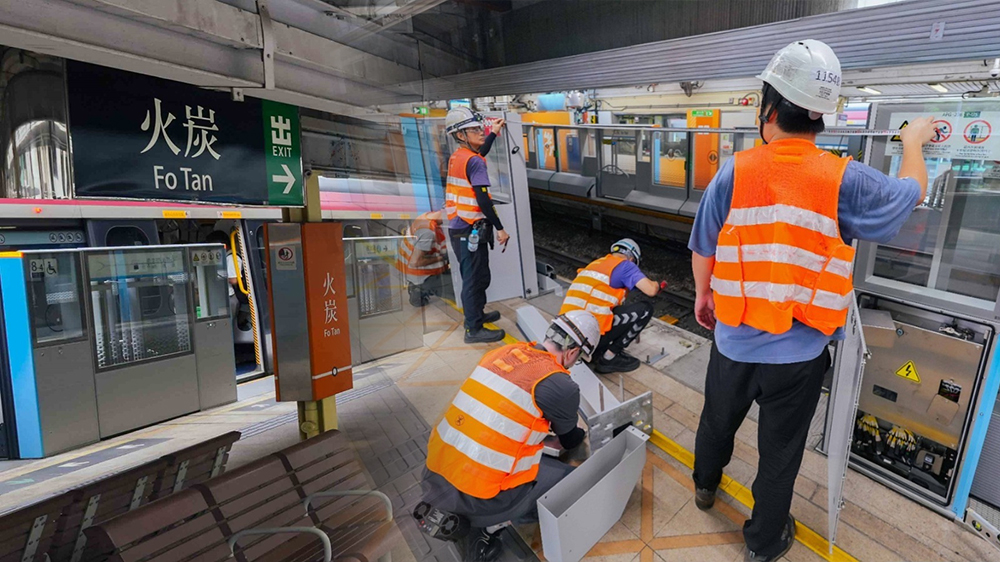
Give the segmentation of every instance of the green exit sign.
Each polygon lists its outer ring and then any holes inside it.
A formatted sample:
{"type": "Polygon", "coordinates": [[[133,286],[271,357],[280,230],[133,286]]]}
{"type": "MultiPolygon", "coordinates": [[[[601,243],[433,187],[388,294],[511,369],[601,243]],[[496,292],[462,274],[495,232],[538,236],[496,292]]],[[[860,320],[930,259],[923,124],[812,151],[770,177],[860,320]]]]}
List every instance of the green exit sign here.
{"type": "Polygon", "coordinates": [[[714,114],[714,110],[692,110],[692,116],[697,117],[712,117],[714,114]]]}
{"type": "Polygon", "coordinates": [[[429,108],[426,106],[414,106],[413,109],[413,113],[419,115],[428,115],[429,113],[429,108]]]}

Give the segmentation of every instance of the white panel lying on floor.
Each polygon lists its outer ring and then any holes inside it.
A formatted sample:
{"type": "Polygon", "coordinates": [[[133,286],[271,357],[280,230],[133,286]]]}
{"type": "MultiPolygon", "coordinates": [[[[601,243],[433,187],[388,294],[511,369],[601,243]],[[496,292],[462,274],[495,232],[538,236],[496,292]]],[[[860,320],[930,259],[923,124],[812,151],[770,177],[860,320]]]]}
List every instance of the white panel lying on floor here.
{"type": "Polygon", "coordinates": [[[630,426],[583,463],[542,497],[537,503],[544,556],[550,562],[578,562],[611,528],[622,516],[632,492],[640,477],[645,463],[647,435],[630,426]]]}

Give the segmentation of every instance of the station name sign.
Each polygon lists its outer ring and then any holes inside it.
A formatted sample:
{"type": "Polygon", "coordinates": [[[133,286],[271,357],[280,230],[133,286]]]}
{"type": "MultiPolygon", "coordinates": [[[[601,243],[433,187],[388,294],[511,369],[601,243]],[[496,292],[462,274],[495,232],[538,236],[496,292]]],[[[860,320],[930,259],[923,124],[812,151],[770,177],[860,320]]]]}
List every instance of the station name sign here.
{"type": "Polygon", "coordinates": [[[143,199],[241,205],[303,206],[303,190],[298,107],[254,98],[234,102],[229,93],[212,91],[185,84],[67,60],[68,103],[76,197],[143,199]]]}

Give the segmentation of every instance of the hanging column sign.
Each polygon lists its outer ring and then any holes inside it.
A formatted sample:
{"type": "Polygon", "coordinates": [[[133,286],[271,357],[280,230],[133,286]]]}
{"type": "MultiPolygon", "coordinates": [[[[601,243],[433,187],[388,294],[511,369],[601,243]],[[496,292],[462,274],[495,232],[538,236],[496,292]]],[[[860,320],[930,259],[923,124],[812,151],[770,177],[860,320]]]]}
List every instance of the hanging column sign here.
{"type": "Polygon", "coordinates": [[[66,62],[75,190],[76,197],[115,198],[251,205],[303,206],[298,109],[289,105],[249,98],[242,102],[233,101],[228,93],[207,90],[190,85],[72,61],[66,62]]]}

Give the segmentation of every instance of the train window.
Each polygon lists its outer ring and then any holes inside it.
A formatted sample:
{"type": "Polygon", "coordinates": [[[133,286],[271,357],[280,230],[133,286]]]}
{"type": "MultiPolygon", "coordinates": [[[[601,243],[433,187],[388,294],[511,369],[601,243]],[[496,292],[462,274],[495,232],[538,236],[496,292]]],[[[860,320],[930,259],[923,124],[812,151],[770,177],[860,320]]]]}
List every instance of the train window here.
{"type": "MultiPolygon", "coordinates": [[[[912,214],[892,241],[877,246],[871,275],[945,293],[989,301],[981,305],[991,310],[1000,290],[1000,198],[1000,147],[986,130],[995,112],[979,111],[987,106],[971,103],[919,104],[878,108],[875,127],[899,128],[902,122],[924,114],[932,115],[941,121],[944,133],[924,149],[929,181],[926,197],[912,214]],[[978,123],[988,123],[976,131],[978,123]]],[[[872,148],[872,165],[892,176],[897,176],[902,159],[900,142],[890,139],[877,139],[872,148]]]]}
{"type": "Polygon", "coordinates": [[[29,305],[31,313],[34,341],[38,346],[60,343],[82,339],[86,333],[81,281],[77,254],[65,252],[28,253],[24,260],[28,281],[29,305]]]}
{"type": "Polygon", "coordinates": [[[559,156],[559,172],[579,174],[582,172],[582,155],[579,131],[570,129],[557,129],[557,152],[559,156]]]}
{"type": "Polygon", "coordinates": [[[534,127],[534,150],[538,169],[543,169],[555,172],[557,170],[556,153],[555,130],[552,128],[534,127]]]}
{"type": "Polygon", "coordinates": [[[229,300],[228,264],[225,260],[230,259],[222,246],[190,247],[190,260],[194,274],[193,282],[195,311],[196,319],[224,318],[230,315],[229,300]]]}
{"type": "Polygon", "coordinates": [[[96,363],[99,371],[191,351],[191,317],[188,297],[190,278],[184,249],[150,249],[97,250],[86,252],[86,259],[94,322],[94,342],[96,363]],[[159,306],[149,306],[153,299],[159,306]]]}
{"type": "Polygon", "coordinates": [[[687,187],[687,171],[688,135],[683,132],[654,132],[652,142],[652,154],[653,182],[658,185],[681,188],[687,187]]]}

